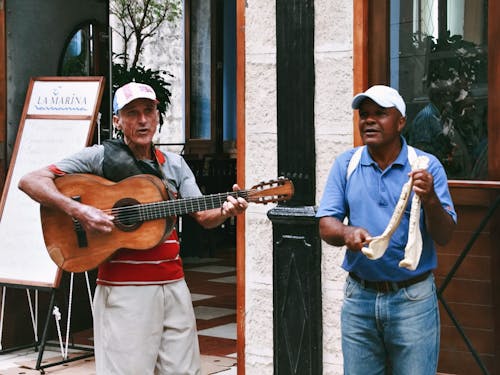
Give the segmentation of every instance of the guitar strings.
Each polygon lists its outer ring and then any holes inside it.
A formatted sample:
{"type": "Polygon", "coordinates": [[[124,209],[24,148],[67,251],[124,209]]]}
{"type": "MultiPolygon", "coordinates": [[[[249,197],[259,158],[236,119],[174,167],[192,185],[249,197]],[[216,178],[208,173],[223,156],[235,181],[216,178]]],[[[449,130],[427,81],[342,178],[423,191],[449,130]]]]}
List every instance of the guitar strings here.
{"type": "Polygon", "coordinates": [[[228,195],[245,198],[248,197],[250,191],[237,191],[237,192],[206,195],[199,197],[188,198],[180,200],[170,200],[118,207],[102,210],[103,212],[117,216],[112,222],[133,221],[139,221],[150,220],[159,214],[163,217],[167,214],[167,216],[175,216],[176,212],[182,210],[176,214],[181,214],[184,208],[189,213],[189,208],[193,209],[196,208],[200,211],[218,207],[225,201],[228,195]]]}
{"type": "MultiPolygon", "coordinates": [[[[113,221],[115,224],[128,221],[133,222],[149,220],[153,217],[160,213],[169,213],[165,216],[175,216],[175,208],[181,209],[182,208],[186,209],[196,207],[201,208],[200,203],[210,200],[214,208],[222,204],[226,199],[228,195],[246,198],[252,190],[246,191],[243,190],[235,192],[206,195],[199,197],[188,198],[180,200],[170,200],[139,204],[125,206],[108,209],[101,209],[105,213],[115,216],[113,221]],[[214,203],[214,198],[217,201],[214,203]]],[[[79,231],[83,228],[79,220],[73,219],[75,230],[79,231]]],[[[204,208],[209,210],[209,206],[205,203],[204,208]]],[[[159,217],[164,217],[164,214],[159,217]]]]}
{"type": "MultiPolygon", "coordinates": [[[[204,195],[199,197],[187,198],[179,200],[170,200],[147,203],[140,203],[138,204],[108,209],[102,209],[103,212],[115,216],[113,222],[116,223],[131,221],[130,222],[144,221],[149,220],[191,212],[189,209],[198,209],[193,211],[202,211],[217,207],[223,204],[229,194],[235,198],[242,197],[246,199],[257,192],[262,191],[259,189],[251,189],[232,192],[204,195]],[[176,208],[181,211],[176,213],[176,208]],[[209,200],[211,205],[206,204],[209,200]],[[184,213],[181,209],[187,210],[184,213]]],[[[78,220],[73,219],[75,228],[78,232],[83,227],[78,220]]],[[[280,197],[280,193],[273,196],[280,197]]]]}
{"type": "MultiPolygon", "coordinates": [[[[175,216],[176,211],[181,211],[176,214],[182,214],[182,209],[186,210],[186,213],[189,212],[188,208],[194,209],[196,207],[200,211],[220,206],[227,199],[228,193],[221,193],[219,194],[207,195],[200,197],[196,197],[179,200],[170,200],[146,203],[142,203],[108,209],[101,209],[105,213],[115,216],[113,223],[133,222],[150,220],[154,218],[161,218],[167,216],[175,216]],[[206,204],[209,199],[212,205],[206,204]]],[[[249,193],[242,191],[238,191],[230,194],[236,197],[246,197],[249,193]]],[[[75,229],[78,231],[82,228],[81,224],[78,220],[73,219],[75,229]]]]}

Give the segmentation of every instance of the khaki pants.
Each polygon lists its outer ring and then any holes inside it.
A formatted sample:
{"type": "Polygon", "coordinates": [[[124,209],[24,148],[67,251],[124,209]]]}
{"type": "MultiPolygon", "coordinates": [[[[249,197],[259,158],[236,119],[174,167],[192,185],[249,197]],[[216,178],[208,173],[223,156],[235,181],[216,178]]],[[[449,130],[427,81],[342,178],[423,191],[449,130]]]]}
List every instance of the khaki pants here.
{"type": "Polygon", "coordinates": [[[97,375],[174,375],[201,374],[200,358],[196,324],[190,293],[184,280],[162,285],[144,286],[97,286],[94,301],[94,332],[96,371],[97,375]]]}

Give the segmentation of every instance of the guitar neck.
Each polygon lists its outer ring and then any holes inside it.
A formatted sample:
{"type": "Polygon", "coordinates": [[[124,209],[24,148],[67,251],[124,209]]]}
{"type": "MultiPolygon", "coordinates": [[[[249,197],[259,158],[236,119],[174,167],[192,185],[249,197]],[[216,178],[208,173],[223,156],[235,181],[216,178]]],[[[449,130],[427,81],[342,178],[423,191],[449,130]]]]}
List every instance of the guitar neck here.
{"type": "Polygon", "coordinates": [[[172,200],[143,204],[139,207],[141,219],[145,221],[174,216],[178,216],[190,213],[208,210],[220,207],[226,201],[228,196],[232,196],[235,198],[241,197],[247,200],[248,194],[248,190],[239,190],[241,191],[214,194],[197,197],[172,200]]]}

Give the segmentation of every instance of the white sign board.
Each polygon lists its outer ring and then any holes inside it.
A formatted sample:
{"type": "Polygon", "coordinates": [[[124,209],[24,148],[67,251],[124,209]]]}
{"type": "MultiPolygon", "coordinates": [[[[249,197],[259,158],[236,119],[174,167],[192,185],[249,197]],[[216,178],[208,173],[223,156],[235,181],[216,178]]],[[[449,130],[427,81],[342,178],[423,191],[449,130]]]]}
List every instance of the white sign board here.
{"type": "Polygon", "coordinates": [[[21,177],[27,173],[55,162],[81,149],[90,143],[102,94],[103,84],[101,77],[87,77],[85,81],[59,77],[51,81],[32,81],[22,117],[15,148],[2,198],[0,209],[0,283],[49,287],[57,287],[62,273],[49,257],[44,243],[41,225],[39,204],[18,189],[18,183],[21,177]],[[67,97],[78,96],[81,100],[77,106],[55,100],[51,104],[38,105],[45,100],[39,98],[59,96],[67,97]]]}
{"type": "Polygon", "coordinates": [[[75,82],[61,81],[38,81],[34,83],[27,113],[29,115],[70,115],[75,116],[79,115],[88,116],[92,116],[99,92],[99,82],[79,82],[75,86],[75,82]]]}

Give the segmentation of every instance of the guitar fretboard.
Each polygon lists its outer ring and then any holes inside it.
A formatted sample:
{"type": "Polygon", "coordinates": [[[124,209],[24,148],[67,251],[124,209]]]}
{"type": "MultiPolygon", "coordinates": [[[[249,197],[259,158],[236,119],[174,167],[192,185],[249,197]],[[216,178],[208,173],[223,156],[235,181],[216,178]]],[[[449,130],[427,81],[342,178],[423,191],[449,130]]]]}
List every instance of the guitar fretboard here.
{"type": "Polygon", "coordinates": [[[197,197],[163,201],[129,206],[120,208],[115,211],[121,221],[146,221],[159,219],[167,217],[176,216],[217,208],[221,206],[226,201],[228,196],[232,196],[235,198],[241,197],[247,200],[248,194],[248,190],[239,190],[241,191],[214,194],[197,197]]]}

